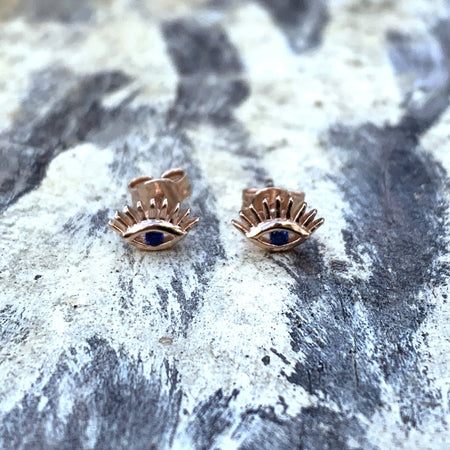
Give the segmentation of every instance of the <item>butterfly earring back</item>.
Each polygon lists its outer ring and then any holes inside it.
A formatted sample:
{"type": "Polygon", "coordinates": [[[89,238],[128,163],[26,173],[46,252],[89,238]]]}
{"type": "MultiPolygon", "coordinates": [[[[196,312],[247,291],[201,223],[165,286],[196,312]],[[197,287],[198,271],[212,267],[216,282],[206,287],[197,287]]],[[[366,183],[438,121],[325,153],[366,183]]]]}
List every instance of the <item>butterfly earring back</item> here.
{"type": "Polygon", "coordinates": [[[171,169],[156,179],[150,176],[143,176],[133,179],[128,186],[132,200],[132,206],[125,206],[122,212],[117,211],[113,219],[109,221],[109,226],[125,241],[139,249],[148,251],[161,250],[169,248],[182,239],[199,221],[199,217],[189,218],[190,213],[189,209],[180,212],[180,203],[191,195],[191,188],[187,175],[183,169],[171,169]]]}
{"type": "Polygon", "coordinates": [[[313,209],[307,212],[307,205],[304,201],[305,196],[304,192],[291,191],[281,188],[274,187],[270,179],[266,188],[258,189],[244,189],[242,196],[243,202],[240,214],[241,221],[232,220],[234,226],[256,245],[267,250],[275,252],[285,251],[293,248],[307,240],[324,222],[323,218],[315,219],[318,210],[313,209]]]}

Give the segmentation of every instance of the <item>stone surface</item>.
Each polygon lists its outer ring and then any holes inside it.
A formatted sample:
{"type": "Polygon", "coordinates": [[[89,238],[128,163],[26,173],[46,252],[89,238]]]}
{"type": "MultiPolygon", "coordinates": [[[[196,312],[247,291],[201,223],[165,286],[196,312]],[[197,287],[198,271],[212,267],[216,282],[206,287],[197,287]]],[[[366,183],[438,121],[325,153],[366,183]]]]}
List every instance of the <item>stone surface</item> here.
{"type": "Polygon", "coordinates": [[[449,270],[450,70],[450,3],[444,0],[244,1],[116,0],[5,0],[0,6],[0,285],[0,448],[247,449],[448,449],[450,412],[449,270]],[[187,169],[194,191],[187,203],[202,220],[173,250],[143,253],[125,244],[106,226],[114,211],[128,202],[126,183],[139,174],[157,175],[174,166],[187,169]],[[230,223],[240,209],[242,188],[262,186],[268,176],[279,185],[306,191],[306,201],[327,220],[308,242],[288,254],[268,254],[248,242],[230,223]]]}

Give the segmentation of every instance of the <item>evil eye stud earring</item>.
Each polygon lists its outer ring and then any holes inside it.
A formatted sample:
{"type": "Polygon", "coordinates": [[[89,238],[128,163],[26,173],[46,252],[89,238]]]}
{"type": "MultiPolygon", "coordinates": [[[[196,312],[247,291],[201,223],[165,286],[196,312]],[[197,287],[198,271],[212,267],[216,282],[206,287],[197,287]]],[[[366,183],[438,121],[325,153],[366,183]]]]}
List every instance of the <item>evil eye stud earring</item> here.
{"type": "Polygon", "coordinates": [[[114,218],[109,221],[109,226],[125,241],[139,249],[149,251],[161,250],[169,248],[185,237],[189,230],[193,228],[199,220],[198,216],[189,219],[190,209],[180,212],[180,203],[191,195],[191,189],[186,172],[182,169],[173,169],[166,172],[158,179],[147,176],[142,176],[134,179],[129,183],[128,188],[131,194],[133,206],[125,206],[122,212],[116,212],[114,218]]]}
{"type": "Polygon", "coordinates": [[[323,218],[316,219],[317,210],[313,209],[307,212],[307,205],[304,201],[305,194],[301,192],[289,191],[285,189],[273,187],[270,180],[267,187],[262,189],[245,189],[242,196],[243,200],[242,208],[239,214],[242,221],[232,220],[233,225],[255,244],[262,248],[274,252],[286,251],[306,241],[324,222],[323,218]]]}

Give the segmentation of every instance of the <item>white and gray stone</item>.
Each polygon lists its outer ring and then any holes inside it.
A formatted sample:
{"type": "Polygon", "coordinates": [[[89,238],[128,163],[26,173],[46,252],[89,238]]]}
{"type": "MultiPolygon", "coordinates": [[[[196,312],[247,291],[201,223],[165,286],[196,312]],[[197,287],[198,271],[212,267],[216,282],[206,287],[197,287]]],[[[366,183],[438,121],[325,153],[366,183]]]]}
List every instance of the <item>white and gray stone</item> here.
{"type": "Polygon", "coordinates": [[[7,449],[442,449],[448,448],[450,412],[449,202],[450,136],[450,2],[442,0],[216,1],[147,0],[3,0],[0,10],[0,448],[7,449]],[[142,174],[157,176],[171,167],[184,167],[191,180],[194,195],[186,202],[202,222],[171,251],[144,253],[124,244],[107,226],[108,219],[129,200],[126,188],[129,179],[142,174]],[[305,191],[307,200],[327,221],[307,243],[287,254],[268,254],[247,242],[229,222],[239,214],[242,188],[262,186],[269,176],[280,186],[305,191]]]}

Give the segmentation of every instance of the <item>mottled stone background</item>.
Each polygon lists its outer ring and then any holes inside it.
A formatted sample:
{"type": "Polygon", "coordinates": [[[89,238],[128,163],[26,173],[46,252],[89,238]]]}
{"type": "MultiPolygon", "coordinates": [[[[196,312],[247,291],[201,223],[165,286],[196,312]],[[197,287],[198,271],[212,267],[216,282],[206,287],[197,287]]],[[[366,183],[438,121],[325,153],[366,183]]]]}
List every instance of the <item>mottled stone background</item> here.
{"type": "Polygon", "coordinates": [[[0,447],[4,449],[448,449],[450,440],[449,212],[450,128],[450,2],[446,0],[210,0],[1,0],[0,9],[0,447]],[[192,181],[193,195],[188,202],[201,222],[180,245],[164,253],[142,253],[124,244],[107,226],[107,219],[127,202],[126,182],[140,174],[158,175],[173,166],[185,167],[192,181]],[[239,211],[242,188],[261,186],[268,176],[284,187],[306,191],[306,199],[327,221],[308,243],[287,254],[268,254],[251,245],[229,224],[239,211]]]}

